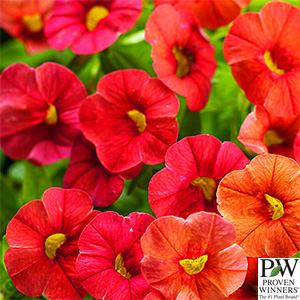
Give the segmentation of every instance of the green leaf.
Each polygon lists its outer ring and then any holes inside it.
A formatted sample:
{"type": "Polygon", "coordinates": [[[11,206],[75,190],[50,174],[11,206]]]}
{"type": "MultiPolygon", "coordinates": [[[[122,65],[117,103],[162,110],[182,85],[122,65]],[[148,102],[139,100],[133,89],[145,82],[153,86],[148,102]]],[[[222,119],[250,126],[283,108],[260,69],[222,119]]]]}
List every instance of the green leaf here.
{"type": "Polygon", "coordinates": [[[194,112],[189,110],[187,106],[186,107],[184,111],[182,119],[180,123],[179,139],[181,139],[187,136],[192,136],[197,135],[201,133],[201,113],[199,112],[194,112]]]}
{"type": "Polygon", "coordinates": [[[278,275],[281,269],[281,265],[277,265],[279,266],[274,267],[271,272],[270,277],[274,277],[278,275]]]}
{"type": "Polygon", "coordinates": [[[299,252],[292,256],[290,257],[293,258],[300,258],[300,250],[299,252]]]}
{"type": "Polygon", "coordinates": [[[12,179],[2,174],[1,174],[0,178],[1,196],[0,222],[0,226],[1,234],[3,234],[7,225],[11,218],[15,215],[19,208],[19,194],[17,189],[15,185],[15,181],[12,179]]]}
{"type": "Polygon", "coordinates": [[[44,191],[52,186],[52,184],[44,168],[35,166],[30,163],[26,161],[25,164],[25,173],[22,191],[21,203],[22,205],[32,200],[37,199],[41,199],[42,195],[43,195],[44,191]]]}

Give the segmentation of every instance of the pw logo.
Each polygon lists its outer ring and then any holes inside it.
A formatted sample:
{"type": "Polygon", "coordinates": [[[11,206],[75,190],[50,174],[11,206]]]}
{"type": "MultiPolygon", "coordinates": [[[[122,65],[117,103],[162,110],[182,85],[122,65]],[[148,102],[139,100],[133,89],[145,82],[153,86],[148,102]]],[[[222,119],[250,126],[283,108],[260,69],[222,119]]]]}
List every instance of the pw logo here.
{"type": "Polygon", "coordinates": [[[295,259],[281,258],[271,259],[265,258],[260,260],[262,264],[261,267],[261,272],[260,276],[263,277],[272,277],[277,276],[280,272],[281,276],[281,277],[288,276],[293,277],[296,267],[298,263],[299,259],[295,259]]]}

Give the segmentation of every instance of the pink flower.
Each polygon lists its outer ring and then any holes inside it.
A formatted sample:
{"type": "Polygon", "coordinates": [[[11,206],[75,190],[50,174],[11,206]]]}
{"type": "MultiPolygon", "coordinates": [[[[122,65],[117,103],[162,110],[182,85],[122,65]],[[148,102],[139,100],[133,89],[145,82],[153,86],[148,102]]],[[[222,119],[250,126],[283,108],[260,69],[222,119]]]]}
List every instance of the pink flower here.
{"type": "Polygon", "coordinates": [[[217,138],[209,135],[197,135],[199,136],[187,137],[172,145],[167,151],[165,159],[166,168],[160,171],[153,176],[149,185],[149,203],[154,213],[158,217],[169,215],[173,215],[181,217],[186,217],[190,214],[204,210],[218,213],[216,199],[216,191],[220,180],[230,171],[244,168],[250,162],[243,153],[237,146],[230,142],[221,143],[217,138]]]}
{"type": "Polygon", "coordinates": [[[11,158],[16,160],[21,159],[27,159],[37,165],[44,165],[53,163],[61,159],[69,157],[74,141],[77,137],[79,132],[79,127],[78,112],[80,103],[87,95],[85,88],[76,75],[66,68],[58,64],[47,62],[35,69],[21,63],[14,64],[5,69],[2,73],[0,79],[1,98],[0,103],[0,117],[1,123],[0,130],[1,146],[5,154],[11,158]]]}
{"type": "Polygon", "coordinates": [[[56,0],[52,16],[46,25],[45,32],[49,43],[55,50],[62,50],[70,46],[72,51],[77,54],[89,54],[96,53],[105,49],[115,42],[121,33],[128,31],[136,22],[142,10],[142,0],[79,0],[75,1],[61,0],[56,0]]]}
{"type": "Polygon", "coordinates": [[[95,218],[83,231],[79,243],[80,253],[76,265],[80,280],[87,291],[91,296],[97,299],[143,299],[152,289],[144,278],[141,272],[141,261],[143,254],[140,242],[141,237],[150,223],[155,219],[151,216],[146,214],[136,213],[132,213],[127,217],[123,217],[114,212],[104,212],[95,218]]]}

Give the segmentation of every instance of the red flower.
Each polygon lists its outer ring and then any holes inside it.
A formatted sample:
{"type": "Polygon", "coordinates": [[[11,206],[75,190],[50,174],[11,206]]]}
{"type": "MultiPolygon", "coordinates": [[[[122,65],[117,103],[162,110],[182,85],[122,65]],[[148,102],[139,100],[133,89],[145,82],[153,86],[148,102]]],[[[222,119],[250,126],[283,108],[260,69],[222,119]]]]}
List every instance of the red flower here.
{"type": "Polygon", "coordinates": [[[145,32],[145,40],[152,45],[152,51],[153,67],[159,79],[172,90],[181,95],[186,97],[188,108],[192,111],[198,111],[204,108],[207,102],[211,88],[211,80],[216,68],[213,46],[209,42],[199,26],[199,22],[191,12],[185,9],[177,11],[171,5],[161,5],[150,16],[146,25],[145,32]]]}
{"type": "Polygon", "coordinates": [[[287,3],[274,1],[266,4],[259,13],[246,13],[238,17],[234,22],[224,42],[224,54],[225,58],[230,65],[234,77],[240,87],[244,90],[249,101],[254,104],[264,105],[268,112],[274,115],[279,116],[300,115],[300,47],[299,32],[300,16],[299,9],[287,3]]]}
{"type": "Polygon", "coordinates": [[[224,299],[229,300],[257,300],[258,298],[258,258],[256,257],[249,257],[247,258],[248,262],[248,268],[246,278],[244,284],[236,291],[227,298],[224,299]]]}
{"type": "Polygon", "coordinates": [[[237,243],[243,247],[247,255],[253,257],[258,257],[266,254],[270,257],[290,257],[300,250],[300,171],[299,165],[292,159],[277,155],[267,154],[256,156],[244,170],[234,171],[225,176],[219,185],[217,195],[218,209],[225,219],[229,221],[235,226],[237,233],[237,243]]]}
{"type": "Polygon", "coordinates": [[[237,146],[230,142],[221,143],[217,138],[209,135],[199,135],[197,136],[184,138],[169,148],[166,154],[165,160],[166,168],[155,174],[151,180],[149,186],[149,202],[152,209],[157,217],[168,215],[173,215],[182,217],[186,217],[192,213],[204,210],[218,213],[216,199],[216,192],[219,181],[230,171],[243,168],[250,162],[243,153],[237,146]]]}
{"type": "Polygon", "coordinates": [[[88,97],[83,103],[80,110],[80,124],[84,135],[96,146],[97,156],[104,166],[110,171],[114,173],[120,173],[138,166],[143,163],[152,165],[164,162],[165,153],[169,146],[175,142],[178,134],[178,125],[175,117],[179,108],[179,102],[175,95],[156,78],[151,78],[144,71],[138,70],[124,70],[114,72],[104,76],[99,81],[96,93],[88,97]]]}
{"type": "Polygon", "coordinates": [[[29,297],[36,297],[44,294],[47,298],[54,299],[68,299],[72,300],[85,298],[86,293],[77,277],[75,267],[75,261],[79,252],[78,245],[79,236],[87,223],[96,216],[96,211],[92,212],[93,207],[90,197],[84,192],[77,190],[66,190],[58,188],[50,188],[44,194],[42,200],[34,200],[26,204],[21,208],[8,225],[6,233],[6,237],[9,247],[5,254],[4,260],[8,273],[11,278],[13,283],[18,290],[29,297]]]}
{"type": "Polygon", "coordinates": [[[244,281],[247,270],[247,260],[244,251],[235,242],[236,235],[234,227],[219,216],[212,213],[201,212],[190,215],[186,220],[172,216],[163,217],[156,220],[149,226],[141,240],[142,248],[144,252],[144,257],[142,261],[142,271],[146,279],[154,288],[159,289],[162,294],[168,299],[222,299],[232,293],[241,286],[244,281]]]}
{"type": "Polygon", "coordinates": [[[224,1],[216,0],[188,0],[190,1],[182,0],[154,0],[155,7],[162,4],[169,4],[173,5],[177,9],[186,8],[190,10],[195,14],[199,21],[202,28],[215,29],[222,26],[227,24],[234,20],[240,13],[242,7],[246,7],[252,0],[228,0],[224,1]]]}
{"type": "Polygon", "coordinates": [[[76,141],[72,149],[70,163],[63,179],[63,188],[78,188],[88,193],[92,199],[95,206],[100,207],[104,207],[110,205],[118,199],[122,192],[124,184],[124,179],[131,179],[139,173],[142,166],[138,165],[138,167],[121,174],[114,174],[105,169],[97,157],[95,148],[93,144],[86,140],[81,133],[76,141]]]}
{"type": "Polygon", "coordinates": [[[45,31],[49,43],[55,50],[62,50],[70,46],[72,51],[77,54],[89,54],[96,53],[105,49],[115,42],[121,33],[128,31],[136,22],[142,10],[142,4],[141,0],[81,0],[74,1],[62,0],[57,0],[54,7],[53,13],[46,26],[45,31]]]}
{"type": "Polygon", "coordinates": [[[296,148],[294,150],[294,142],[297,132],[300,132],[300,115],[287,117],[277,117],[270,114],[261,106],[256,106],[254,112],[249,114],[242,125],[238,136],[238,140],[251,150],[257,153],[272,153],[290,157],[295,159],[296,148]]]}
{"type": "Polygon", "coordinates": [[[148,225],[155,219],[152,216],[135,212],[124,218],[114,212],[104,212],[93,220],[83,231],[79,241],[79,245],[80,253],[76,265],[80,280],[87,291],[91,296],[97,299],[143,299],[152,289],[146,281],[141,273],[141,261],[143,254],[140,243],[140,239],[148,225]]]}
{"type": "Polygon", "coordinates": [[[95,206],[102,207],[110,205],[118,199],[121,194],[123,189],[124,181],[119,174],[114,174],[106,170],[98,159],[96,153],[94,145],[89,142],[81,135],[74,144],[71,154],[71,160],[63,179],[63,188],[77,188],[83,190],[88,193],[91,197],[95,206]]]}
{"type": "Polygon", "coordinates": [[[31,54],[42,51],[50,47],[49,46],[44,34],[44,26],[49,18],[54,2],[54,0],[1,0],[0,13],[0,26],[12,36],[22,41],[25,45],[27,52],[31,54]]]}
{"type": "Polygon", "coordinates": [[[46,165],[67,157],[70,155],[71,148],[79,132],[78,108],[81,102],[87,95],[85,88],[76,75],[66,68],[54,63],[46,63],[34,69],[21,63],[17,63],[6,68],[2,73],[0,79],[1,92],[0,111],[1,124],[0,128],[1,146],[6,155],[16,160],[21,159],[27,159],[38,165],[46,165]]]}

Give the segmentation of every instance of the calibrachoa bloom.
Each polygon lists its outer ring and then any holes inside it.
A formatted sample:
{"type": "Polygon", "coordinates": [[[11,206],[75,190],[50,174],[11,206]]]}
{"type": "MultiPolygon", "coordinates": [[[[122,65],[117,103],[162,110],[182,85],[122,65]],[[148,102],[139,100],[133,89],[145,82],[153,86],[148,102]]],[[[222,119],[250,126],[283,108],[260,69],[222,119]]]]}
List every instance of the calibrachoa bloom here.
{"type": "Polygon", "coordinates": [[[49,43],[55,50],[63,50],[69,46],[74,53],[79,54],[89,54],[96,53],[105,49],[115,42],[121,33],[128,31],[136,22],[142,10],[142,0],[79,0],[75,1],[63,0],[56,0],[52,16],[46,25],[45,32],[49,43]]]}
{"type": "Polygon", "coordinates": [[[218,209],[225,219],[229,221],[235,226],[237,233],[237,243],[243,247],[247,255],[253,257],[258,257],[266,254],[270,257],[290,257],[300,251],[300,167],[294,160],[282,156],[271,154],[264,154],[255,157],[245,169],[231,172],[220,182],[217,194],[218,209]]]}
{"type": "Polygon", "coordinates": [[[104,212],[95,218],[83,231],[79,241],[79,245],[80,253],[76,265],[79,276],[83,286],[91,296],[97,299],[142,299],[153,290],[144,278],[141,272],[141,261],[143,254],[140,243],[140,239],[148,226],[154,219],[151,215],[133,212],[127,217],[123,217],[114,212],[104,212]]]}
{"type": "Polygon", "coordinates": [[[47,49],[49,46],[44,34],[44,28],[45,24],[49,18],[55,0],[1,0],[0,11],[0,26],[12,36],[22,41],[25,45],[27,52],[31,54],[47,49]]]}
{"type": "Polygon", "coordinates": [[[244,90],[249,101],[255,104],[263,105],[271,114],[279,116],[299,115],[300,113],[300,42],[299,38],[300,32],[300,16],[299,9],[287,3],[271,1],[264,6],[259,13],[252,12],[243,14],[235,20],[224,42],[224,57],[231,66],[232,73],[239,86],[244,90]]]}
{"type": "Polygon", "coordinates": [[[297,149],[294,147],[294,143],[297,133],[300,133],[300,115],[287,117],[277,117],[270,114],[267,111],[263,106],[256,106],[253,112],[249,114],[242,125],[238,136],[238,140],[254,152],[259,153],[270,153],[283,155],[295,159],[297,149]]]}
{"type": "Polygon", "coordinates": [[[235,292],[229,296],[226,300],[257,300],[258,298],[258,258],[256,257],[249,257],[247,258],[248,262],[248,268],[246,277],[244,282],[242,286],[235,292]]]}
{"type": "Polygon", "coordinates": [[[169,4],[173,5],[177,9],[186,8],[190,10],[195,14],[199,21],[202,28],[215,29],[222,26],[227,24],[234,20],[240,13],[242,7],[246,7],[253,0],[225,0],[227,1],[214,0],[154,0],[155,7],[162,4],[169,4]]]}
{"type": "Polygon", "coordinates": [[[114,174],[105,169],[97,157],[94,145],[88,141],[80,134],[80,136],[74,144],[71,154],[71,160],[63,179],[63,188],[77,188],[83,190],[88,193],[91,197],[95,206],[102,207],[110,205],[118,199],[122,192],[124,184],[124,181],[119,174],[114,174]]]}
{"type": "Polygon", "coordinates": [[[244,168],[250,162],[240,149],[234,144],[230,142],[221,143],[217,138],[209,135],[199,135],[192,137],[187,137],[181,140],[169,148],[166,154],[165,161],[166,167],[154,175],[149,184],[149,202],[152,209],[157,217],[168,215],[173,215],[185,218],[192,213],[204,210],[218,213],[216,199],[216,192],[219,181],[230,171],[244,168]]]}
{"type": "Polygon", "coordinates": [[[78,112],[80,103],[87,95],[85,88],[76,75],[66,68],[55,63],[47,62],[35,69],[21,63],[18,63],[10,66],[3,71],[0,78],[1,95],[0,104],[0,117],[1,123],[0,130],[1,146],[6,155],[15,160],[22,159],[27,159],[38,165],[44,165],[52,163],[69,156],[71,151],[72,146],[79,133],[79,127],[78,112]]]}
{"type": "Polygon", "coordinates": [[[13,283],[18,290],[29,297],[36,297],[44,294],[47,298],[54,299],[68,299],[72,300],[85,298],[86,293],[77,276],[75,266],[75,262],[79,251],[78,244],[78,240],[81,233],[86,224],[96,216],[97,212],[92,211],[93,207],[91,199],[86,193],[79,190],[66,190],[59,188],[50,188],[44,194],[41,200],[34,200],[24,205],[18,212],[8,225],[6,233],[6,237],[9,247],[5,254],[4,260],[8,273],[11,278],[13,283]]]}
{"type": "Polygon", "coordinates": [[[246,256],[242,248],[235,244],[236,233],[233,225],[226,221],[221,217],[213,213],[200,212],[190,215],[186,220],[173,216],[162,217],[156,220],[149,226],[141,240],[142,248],[144,252],[144,257],[142,261],[142,271],[146,279],[154,288],[159,289],[162,294],[168,299],[222,299],[232,293],[243,284],[247,270],[247,261],[246,256]]]}
{"type": "Polygon", "coordinates": [[[159,79],[172,90],[181,95],[186,97],[188,108],[192,111],[198,111],[204,108],[207,102],[211,88],[211,79],[216,69],[216,65],[214,55],[214,49],[199,26],[199,23],[193,13],[186,9],[181,9],[176,11],[174,7],[170,5],[163,5],[156,8],[149,18],[146,25],[145,32],[145,40],[152,45],[152,51],[153,67],[159,79]]]}
{"type": "Polygon", "coordinates": [[[80,125],[84,135],[89,140],[96,146],[97,156],[104,166],[110,171],[114,173],[120,173],[138,166],[143,163],[152,165],[164,162],[164,156],[169,146],[176,142],[178,131],[178,125],[176,119],[176,115],[179,108],[179,102],[176,96],[156,78],[150,78],[148,74],[143,71],[134,69],[118,71],[108,74],[101,78],[98,84],[96,93],[88,97],[83,103],[80,110],[80,125]]]}

